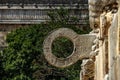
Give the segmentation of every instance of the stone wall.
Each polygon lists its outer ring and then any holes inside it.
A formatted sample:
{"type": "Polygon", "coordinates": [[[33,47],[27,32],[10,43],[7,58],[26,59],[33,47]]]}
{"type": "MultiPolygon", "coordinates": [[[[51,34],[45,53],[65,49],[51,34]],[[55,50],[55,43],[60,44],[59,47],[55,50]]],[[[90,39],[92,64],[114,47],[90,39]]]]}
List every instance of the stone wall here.
{"type": "Polygon", "coordinates": [[[72,4],[79,3],[83,3],[81,4],[86,3],[87,3],[88,0],[0,0],[0,4],[4,4],[8,3],[13,4],[17,4],[21,3],[28,4],[35,4],[33,3],[42,4],[49,4],[47,3],[52,4],[69,4],[74,3],[72,4]]]}
{"type": "MultiPolygon", "coordinates": [[[[51,8],[43,6],[38,8],[34,8],[34,6],[32,9],[32,6],[27,6],[23,8],[19,8],[18,6],[11,7],[10,9],[6,7],[1,6],[0,9],[0,24],[38,24],[42,22],[44,22],[48,20],[49,20],[49,18],[47,14],[50,10],[53,10],[57,8],[61,8],[59,6],[57,7],[51,8]]],[[[88,24],[88,14],[89,16],[88,11],[88,5],[81,5],[81,7],[79,8],[74,7],[76,8],[72,8],[69,6],[64,7],[66,8],[68,7],[71,16],[75,16],[79,19],[79,23],[77,24],[88,24]]]]}

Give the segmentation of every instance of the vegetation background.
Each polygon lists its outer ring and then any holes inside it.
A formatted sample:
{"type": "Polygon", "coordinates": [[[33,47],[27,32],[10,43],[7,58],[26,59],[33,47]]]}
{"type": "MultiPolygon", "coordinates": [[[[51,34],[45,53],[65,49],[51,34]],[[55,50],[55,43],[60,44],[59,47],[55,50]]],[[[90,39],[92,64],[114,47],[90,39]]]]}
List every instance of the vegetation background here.
{"type": "MultiPolygon", "coordinates": [[[[78,23],[79,19],[70,15],[68,10],[62,8],[58,10],[53,10],[48,13],[49,18],[50,16],[50,21],[45,22],[38,25],[32,25],[27,27],[16,29],[18,30],[13,31],[7,35],[7,37],[6,41],[8,45],[8,46],[4,51],[0,53],[0,80],[79,80],[79,76],[80,68],[81,61],[78,61],[75,65],[68,67],[64,69],[56,68],[48,64],[48,63],[45,59],[43,53],[43,42],[46,36],[50,34],[48,33],[55,29],[61,28],[63,27],[72,29],[79,34],[89,33],[90,29],[84,30],[80,29],[76,24],[78,23]]],[[[65,57],[71,54],[71,53],[73,49],[73,45],[71,41],[65,38],[57,38],[53,44],[53,52],[56,56],[61,57],[65,57]],[[60,53],[65,53],[63,54],[58,54],[60,53]]]]}

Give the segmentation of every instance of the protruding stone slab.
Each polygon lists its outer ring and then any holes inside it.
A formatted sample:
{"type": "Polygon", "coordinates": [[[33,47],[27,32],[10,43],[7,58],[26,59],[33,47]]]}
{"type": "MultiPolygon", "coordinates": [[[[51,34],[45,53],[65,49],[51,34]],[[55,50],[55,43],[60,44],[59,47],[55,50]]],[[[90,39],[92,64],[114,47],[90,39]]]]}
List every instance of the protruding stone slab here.
{"type": "Polygon", "coordinates": [[[93,44],[94,38],[95,40],[95,35],[79,35],[72,30],[67,28],[61,28],[53,32],[46,38],[44,42],[44,46],[43,48],[45,57],[48,62],[53,65],[57,67],[59,67],[63,68],[69,66],[73,64],[79,60],[84,58],[88,58],[89,56],[90,51],[91,53],[91,48],[93,44]],[[52,44],[52,42],[57,38],[59,37],[65,37],[69,39],[73,42],[74,46],[74,48],[72,54],[66,58],[58,58],[54,55],[52,53],[52,48],[51,50],[52,44]]]}

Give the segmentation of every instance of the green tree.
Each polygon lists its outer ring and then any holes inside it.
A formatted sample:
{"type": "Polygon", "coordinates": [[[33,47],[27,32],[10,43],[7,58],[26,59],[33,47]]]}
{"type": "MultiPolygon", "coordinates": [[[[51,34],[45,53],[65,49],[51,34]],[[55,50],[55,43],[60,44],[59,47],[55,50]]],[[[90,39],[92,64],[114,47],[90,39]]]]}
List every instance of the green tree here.
{"type": "MultiPolygon", "coordinates": [[[[84,31],[83,31],[75,25],[69,24],[70,21],[75,22],[75,23],[79,20],[75,17],[70,17],[69,12],[69,11],[62,8],[59,10],[55,10],[48,13],[49,16],[51,20],[47,22],[45,23],[47,24],[42,23],[38,25],[32,25],[28,27],[18,29],[14,31],[7,35],[7,39],[6,40],[8,44],[8,47],[3,51],[2,58],[2,68],[4,75],[2,75],[2,79],[0,80],[40,80],[45,80],[45,76],[46,77],[49,75],[57,76],[58,75],[64,75],[64,77],[68,77],[69,79],[70,80],[78,80],[80,67],[80,61],[76,64],[65,69],[60,69],[53,67],[47,63],[47,62],[44,58],[42,47],[43,47],[43,42],[45,38],[52,30],[63,27],[71,28],[79,34],[88,32],[88,30],[84,31]]],[[[62,39],[55,42],[54,46],[62,48],[64,48],[59,50],[65,50],[64,52],[68,53],[69,50],[66,50],[65,47],[61,45],[56,45],[57,43],[61,41],[62,42],[67,41],[64,39],[62,39]]],[[[57,54],[59,56],[56,49],[53,49],[56,55],[57,54]]],[[[69,45],[69,40],[67,45],[69,45]]],[[[68,48],[71,49],[72,49],[72,47],[68,48]]]]}

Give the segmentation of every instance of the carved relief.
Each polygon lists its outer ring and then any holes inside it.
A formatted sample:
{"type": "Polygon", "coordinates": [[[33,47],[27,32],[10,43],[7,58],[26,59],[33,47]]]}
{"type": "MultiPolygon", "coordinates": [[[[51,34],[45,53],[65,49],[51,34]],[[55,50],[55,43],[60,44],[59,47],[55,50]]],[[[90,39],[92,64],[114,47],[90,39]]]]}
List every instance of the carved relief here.
{"type": "Polygon", "coordinates": [[[99,28],[100,26],[100,15],[105,11],[109,11],[113,10],[114,12],[114,9],[118,9],[116,8],[117,2],[117,0],[88,0],[89,2],[89,15],[90,27],[93,29],[99,28]]]}
{"type": "MultiPolygon", "coordinates": [[[[105,77],[104,79],[109,79],[107,78],[109,77],[106,78],[105,74],[106,75],[110,74],[109,76],[110,76],[109,78],[111,80],[117,80],[114,75],[114,74],[111,73],[115,73],[114,71],[115,67],[110,69],[109,65],[113,64],[112,63],[112,57],[114,53],[114,55],[117,53],[113,52],[115,53],[112,52],[117,50],[114,49],[117,49],[116,48],[112,46],[116,46],[116,41],[113,40],[117,38],[115,38],[115,34],[114,33],[117,33],[113,31],[115,30],[115,26],[111,31],[111,33],[108,33],[109,27],[112,26],[112,27],[118,24],[115,22],[113,22],[113,18],[117,12],[118,10],[118,4],[117,0],[89,0],[90,20],[90,25],[93,30],[94,31],[98,30],[99,31],[97,35],[98,40],[97,40],[99,45],[98,48],[99,53],[97,55],[92,53],[94,52],[94,50],[91,54],[94,56],[95,55],[95,57],[91,57],[92,59],[96,61],[97,58],[97,63],[94,64],[96,64],[95,71],[96,69],[95,76],[96,76],[95,80],[103,80],[103,79],[103,77],[105,77]],[[110,38],[109,40],[108,42],[108,38],[110,38]],[[109,51],[108,53],[108,49],[109,47],[109,51]],[[114,36],[112,36],[113,34],[114,34],[114,36]],[[111,38],[111,43],[110,41],[111,38]],[[113,48],[114,50],[112,50],[113,48]],[[111,44],[113,45],[110,45],[111,44]],[[108,71],[109,70],[111,71],[108,71]],[[112,77],[113,76],[115,77],[112,77]],[[110,78],[111,76],[111,79],[110,78]]],[[[96,46],[93,46],[92,50],[96,49],[96,46]]]]}
{"type": "Polygon", "coordinates": [[[86,59],[88,60],[83,60],[83,63],[82,61],[81,67],[82,69],[80,74],[81,78],[80,80],[93,80],[94,78],[94,61],[90,59],[86,59]]]}

